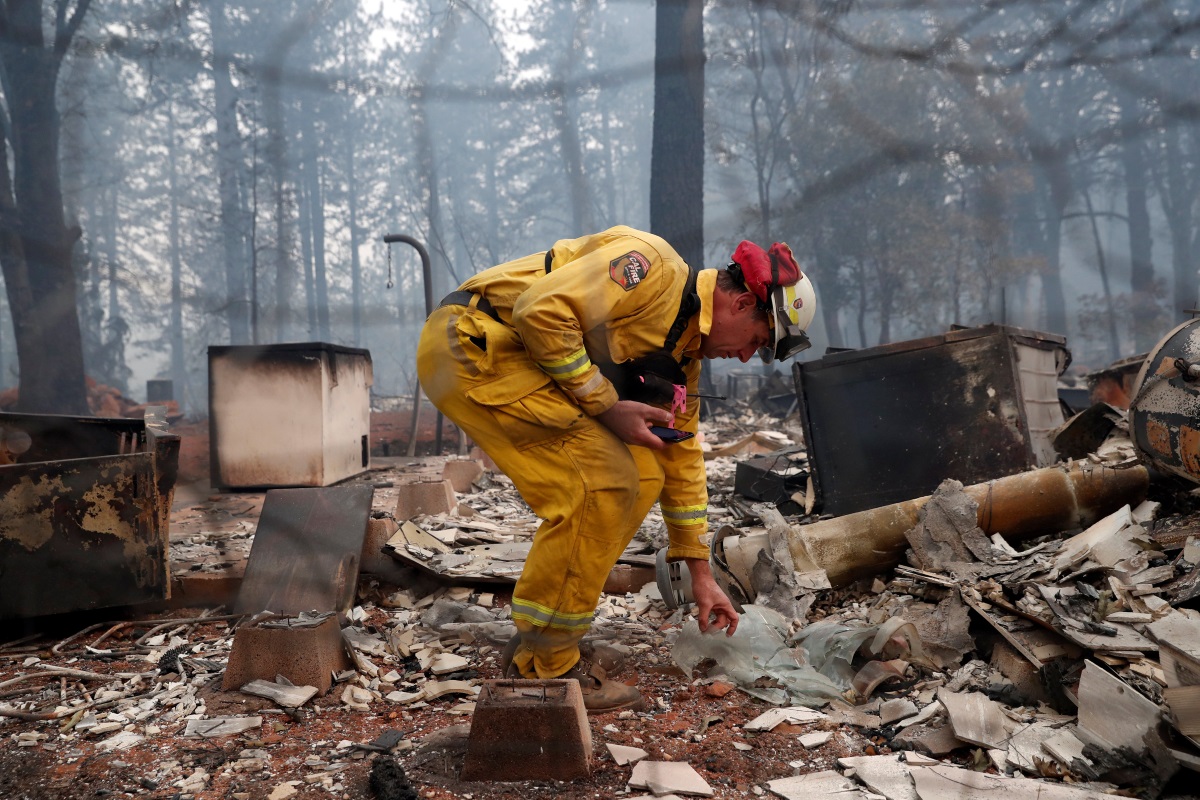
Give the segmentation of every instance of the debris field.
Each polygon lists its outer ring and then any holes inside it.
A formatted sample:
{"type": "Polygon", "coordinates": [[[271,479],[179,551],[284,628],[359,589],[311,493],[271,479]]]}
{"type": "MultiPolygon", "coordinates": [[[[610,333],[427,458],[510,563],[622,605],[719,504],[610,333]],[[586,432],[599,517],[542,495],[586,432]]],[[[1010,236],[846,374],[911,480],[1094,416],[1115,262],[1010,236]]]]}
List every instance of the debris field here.
{"type": "MultiPolygon", "coordinates": [[[[586,777],[463,781],[471,720],[485,682],[499,679],[499,653],[513,631],[507,603],[537,521],[505,478],[479,457],[385,458],[344,486],[373,488],[360,565],[345,608],[263,612],[237,606],[258,572],[251,554],[270,493],[225,493],[175,502],[169,529],[173,600],[162,608],[103,611],[8,623],[0,655],[0,797],[290,798],[813,797],[831,793],[896,800],[1000,796],[1051,798],[1190,796],[1200,754],[1200,614],[1190,608],[1200,591],[1200,517],[1187,487],[1160,485],[1081,528],[1048,531],[1013,543],[980,525],[980,503],[959,483],[947,480],[920,508],[895,567],[844,582],[817,564],[798,564],[793,541],[822,519],[806,512],[804,441],[796,422],[742,411],[705,422],[712,527],[729,568],[725,580],[745,610],[736,636],[701,636],[688,609],[663,598],[653,555],[666,542],[662,521],[653,511],[609,580],[588,639],[605,642],[626,657],[615,677],[639,687],[649,708],[586,717],[586,777]],[[754,501],[735,489],[751,461],[791,493],[779,502],[754,501]]],[[[1118,424],[1115,435],[1071,470],[1139,469],[1118,424]]],[[[530,744],[530,732],[514,728],[493,755],[497,775],[530,744]]]]}

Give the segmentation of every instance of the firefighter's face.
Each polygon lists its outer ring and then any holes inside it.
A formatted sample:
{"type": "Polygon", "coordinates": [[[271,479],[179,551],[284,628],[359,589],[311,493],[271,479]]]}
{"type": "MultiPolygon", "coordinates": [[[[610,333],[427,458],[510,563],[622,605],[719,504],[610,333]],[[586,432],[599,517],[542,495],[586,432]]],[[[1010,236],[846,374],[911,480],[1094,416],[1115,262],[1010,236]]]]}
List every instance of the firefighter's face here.
{"type": "Polygon", "coordinates": [[[757,353],[758,349],[773,341],[772,334],[766,314],[758,309],[754,296],[749,292],[730,293],[718,290],[714,295],[713,317],[711,331],[702,338],[701,353],[704,358],[736,358],[745,363],[757,353]]]}

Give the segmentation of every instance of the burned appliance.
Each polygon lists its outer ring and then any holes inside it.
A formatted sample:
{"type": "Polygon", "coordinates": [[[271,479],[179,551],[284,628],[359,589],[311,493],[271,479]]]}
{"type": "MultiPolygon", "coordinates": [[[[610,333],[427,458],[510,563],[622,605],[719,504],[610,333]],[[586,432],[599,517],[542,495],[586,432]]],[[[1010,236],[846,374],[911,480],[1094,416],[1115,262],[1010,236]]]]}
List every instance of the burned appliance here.
{"type": "Polygon", "coordinates": [[[817,506],[822,513],[841,515],[931,494],[944,479],[953,478],[969,485],[1056,462],[1051,433],[1064,421],[1056,390],[1057,378],[1071,361],[1064,337],[1006,326],[989,325],[955,329],[945,334],[859,350],[836,352],[815,361],[797,363],[793,369],[817,506]]]}
{"type": "Polygon", "coordinates": [[[1139,457],[1158,471],[1183,478],[1193,483],[1200,483],[1200,319],[1193,319],[1174,328],[1151,350],[1141,366],[1131,393],[1128,414],[1130,434],[1139,457]]]}
{"type": "Polygon", "coordinates": [[[293,343],[261,346],[209,346],[210,462],[213,486],[229,489],[328,486],[369,469],[370,389],[373,383],[372,361],[368,350],[321,343],[293,343]]]}
{"type": "Polygon", "coordinates": [[[0,618],[21,618],[159,601],[169,598],[168,551],[169,517],[178,466],[180,438],[167,432],[162,416],[148,413],[145,420],[0,413],[0,618]]]}

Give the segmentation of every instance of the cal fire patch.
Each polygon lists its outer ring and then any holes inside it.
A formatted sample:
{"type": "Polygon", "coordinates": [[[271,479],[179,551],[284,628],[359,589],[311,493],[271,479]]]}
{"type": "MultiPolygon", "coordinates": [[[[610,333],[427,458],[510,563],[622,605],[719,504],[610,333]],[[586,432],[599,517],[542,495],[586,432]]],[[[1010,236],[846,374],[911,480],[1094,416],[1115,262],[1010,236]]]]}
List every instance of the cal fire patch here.
{"type": "Polygon", "coordinates": [[[637,251],[631,251],[610,262],[610,278],[626,291],[632,290],[643,280],[649,271],[650,263],[648,259],[637,251]]]}

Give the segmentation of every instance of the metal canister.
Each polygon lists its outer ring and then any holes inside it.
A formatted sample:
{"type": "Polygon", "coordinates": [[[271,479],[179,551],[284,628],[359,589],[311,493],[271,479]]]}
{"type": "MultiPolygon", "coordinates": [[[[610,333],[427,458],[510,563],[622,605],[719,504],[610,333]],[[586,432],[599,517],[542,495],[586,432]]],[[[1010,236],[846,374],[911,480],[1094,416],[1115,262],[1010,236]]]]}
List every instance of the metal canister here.
{"type": "Polygon", "coordinates": [[[1130,435],[1139,457],[1148,465],[1160,471],[1182,477],[1200,484],[1200,317],[1181,324],[1165,336],[1148,354],[1135,381],[1129,412],[1130,435]]]}

